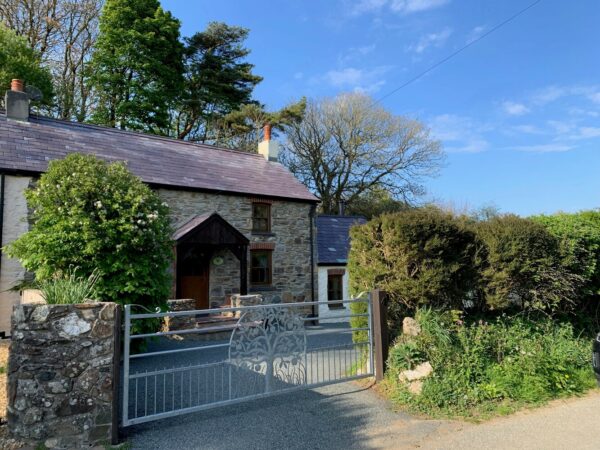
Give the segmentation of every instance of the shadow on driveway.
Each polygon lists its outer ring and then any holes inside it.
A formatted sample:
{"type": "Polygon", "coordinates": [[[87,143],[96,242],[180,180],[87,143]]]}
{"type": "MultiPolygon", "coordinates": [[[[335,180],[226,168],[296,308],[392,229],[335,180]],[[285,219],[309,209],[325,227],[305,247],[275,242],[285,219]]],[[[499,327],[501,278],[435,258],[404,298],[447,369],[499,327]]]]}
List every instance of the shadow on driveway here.
{"type": "Polygon", "coordinates": [[[374,448],[368,443],[367,430],[381,427],[386,428],[396,421],[410,417],[392,412],[387,404],[367,389],[355,383],[345,383],[314,390],[303,391],[266,398],[134,426],[126,429],[126,437],[134,449],[283,449],[363,449],[374,448]]]}

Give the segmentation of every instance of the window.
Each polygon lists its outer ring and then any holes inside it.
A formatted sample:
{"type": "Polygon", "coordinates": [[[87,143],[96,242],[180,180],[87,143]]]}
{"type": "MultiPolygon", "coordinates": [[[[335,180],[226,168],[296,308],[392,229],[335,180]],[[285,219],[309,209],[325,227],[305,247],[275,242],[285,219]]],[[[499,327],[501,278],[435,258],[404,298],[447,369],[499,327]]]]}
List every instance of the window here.
{"type": "Polygon", "coordinates": [[[270,232],[271,230],[270,215],[271,217],[271,205],[266,203],[252,203],[252,231],[257,232],[270,232]]]}
{"type": "Polygon", "coordinates": [[[250,273],[250,280],[253,285],[270,285],[272,281],[272,252],[269,250],[251,250],[250,273]]]}
{"type": "MultiPolygon", "coordinates": [[[[328,274],[328,282],[327,286],[328,290],[328,301],[339,300],[343,300],[343,274],[328,274]]],[[[344,307],[342,303],[336,303],[328,305],[330,309],[338,308],[342,308],[344,307]]]]}

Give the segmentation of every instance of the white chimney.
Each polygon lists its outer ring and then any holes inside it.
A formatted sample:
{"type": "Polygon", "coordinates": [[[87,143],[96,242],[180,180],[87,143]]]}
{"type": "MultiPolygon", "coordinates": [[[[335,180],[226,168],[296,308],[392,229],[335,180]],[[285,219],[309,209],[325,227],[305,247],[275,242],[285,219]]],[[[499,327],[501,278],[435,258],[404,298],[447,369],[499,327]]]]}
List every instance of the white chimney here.
{"type": "Polygon", "coordinates": [[[258,146],[258,153],[262,155],[268,161],[278,161],[279,146],[277,141],[271,140],[271,130],[272,128],[270,124],[265,124],[263,130],[263,141],[260,142],[258,146]]]}
{"type": "Polygon", "coordinates": [[[11,83],[11,89],[5,93],[5,106],[7,118],[22,121],[27,121],[29,116],[29,97],[24,91],[24,84],[23,80],[17,79],[13,79],[11,83]]]}

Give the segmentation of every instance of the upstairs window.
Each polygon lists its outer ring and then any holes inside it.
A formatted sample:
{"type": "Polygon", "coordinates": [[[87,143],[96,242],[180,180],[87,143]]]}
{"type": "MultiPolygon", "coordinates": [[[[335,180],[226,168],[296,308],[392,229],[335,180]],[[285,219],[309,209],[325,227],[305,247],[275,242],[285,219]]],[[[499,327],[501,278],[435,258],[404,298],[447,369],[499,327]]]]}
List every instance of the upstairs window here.
{"type": "Polygon", "coordinates": [[[271,231],[271,205],[267,203],[252,203],[252,232],[264,232],[266,233],[271,231]]]}
{"type": "Polygon", "coordinates": [[[270,285],[272,282],[272,251],[268,250],[251,250],[250,267],[250,282],[254,285],[270,285]]]}

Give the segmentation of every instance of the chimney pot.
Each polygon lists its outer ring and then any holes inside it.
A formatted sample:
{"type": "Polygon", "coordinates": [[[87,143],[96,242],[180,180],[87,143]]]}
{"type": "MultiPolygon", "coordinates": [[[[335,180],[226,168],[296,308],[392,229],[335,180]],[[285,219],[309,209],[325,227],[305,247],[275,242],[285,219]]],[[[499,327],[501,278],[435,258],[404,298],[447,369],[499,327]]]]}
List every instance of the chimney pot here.
{"type": "Polygon", "coordinates": [[[271,139],[271,134],[272,128],[271,124],[268,124],[268,123],[264,125],[263,130],[264,137],[263,140],[266,141],[270,141],[271,139]]]}
{"type": "Polygon", "coordinates": [[[17,92],[23,92],[24,90],[24,81],[21,79],[12,79],[11,84],[11,90],[17,92]]]}

